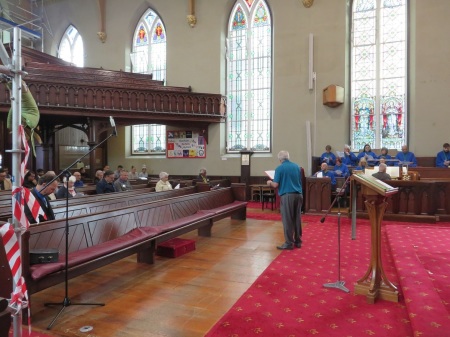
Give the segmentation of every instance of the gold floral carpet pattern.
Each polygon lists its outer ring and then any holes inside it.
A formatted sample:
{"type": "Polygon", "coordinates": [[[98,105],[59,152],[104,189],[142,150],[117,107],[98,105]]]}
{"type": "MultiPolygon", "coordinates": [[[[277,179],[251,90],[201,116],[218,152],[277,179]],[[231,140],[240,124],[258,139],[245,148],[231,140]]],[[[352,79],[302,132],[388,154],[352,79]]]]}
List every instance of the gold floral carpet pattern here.
{"type": "MultiPolygon", "coordinates": [[[[363,276],[368,267],[370,259],[370,223],[366,220],[358,220],[356,240],[351,240],[351,231],[350,220],[346,218],[341,219],[340,261],[338,260],[337,217],[327,217],[324,223],[320,223],[321,216],[308,216],[308,220],[303,230],[303,248],[282,252],[233,306],[215,325],[206,336],[210,337],[223,336],[241,337],[254,336],[272,336],[301,337],[306,336],[341,337],[379,336],[402,337],[425,337],[450,336],[450,330],[446,324],[448,317],[442,310],[438,313],[443,317],[434,317],[434,323],[430,323],[431,318],[427,315],[429,308],[423,306],[419,309],[406,309],[411,296],[405,288],[405,296],[401,296],[398,303],[379,300],[374,304],[368,304],[365,296],[354,294],[354,283],[363,276]],[[339,280],[344,281],[349,293],[333,288],[325,288],[324,284],[333,283],[339,280]],[[422,321],[426,318],[429,322],[420,326],[411,324],[412,318],[422,321]]],[[[404,286],[400,283],[395,266],[402,262],[393,260],[386,232],[388,227],[385,222],[382,228],[382,258],[385,271],[389,280],[397,285],[402,295],[404,286]]],[[[434,292],[435,284],[424,283],[420,285],[414,284],[413,294],[434,292]]],[[[439,281],[444,291],[449,291],[445,275],[450,275],[448,264],[441,266],[439,281]]],[[[438,296],[434,296],[427,305],[432,306],[442,306],[442,299],[438,296]]],[[[390,236],[389,241],[395,239],[390,236]]]]}

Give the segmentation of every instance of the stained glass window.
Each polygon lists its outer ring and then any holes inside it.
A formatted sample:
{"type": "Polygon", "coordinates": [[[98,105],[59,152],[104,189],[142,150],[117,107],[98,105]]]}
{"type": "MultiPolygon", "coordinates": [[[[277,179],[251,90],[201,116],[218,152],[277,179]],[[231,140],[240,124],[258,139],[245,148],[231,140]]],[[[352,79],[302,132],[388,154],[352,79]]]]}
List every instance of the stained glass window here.
{"type": "Polygon", "coordinates": [[[407,143],[407,95],[406,86],[407,46],[406,42],[407,28],[407,0],[354,0],[352,11],[352,61],[351,84],[352,89],[351,140],[353,149],[363,149],[365,144],[369,144],[373,148],[401,149],[402,145],[407,143]]]}
{"type": "MultiPolygon", "coordinates": [[[[131,56],[132,69],[133,73],[152,74],[152,79],[164,81],[166,76],[166,33],[164,25],[161,19],[153,10],[149,9],[140,19],[133,36],[133,46],[131,56]]],[[[150,124],[148,125],[138,125],[132,127],[132,154],[158,154],[165,153],[165,145],[166,129],[165,125],[150,124]]]]}
{"type": "Polygon", "coordinates": [[[244,149],[260,152],[271,152],[272,78],[272,28],[270,12],[265,1],[237,0],[234,6],[229,19],[227,46],[227,137],[226,142],[227,152],[237,152],[244,149]]]}
{"type": "Polygon", "coordinates": [[[78,31],[74,26],[70,25],[66,30],[61,40],[59,47],[58,53],[58,57],[79,67],[84,67],[84,51],[83,42],[81,37],[78,31]]]}

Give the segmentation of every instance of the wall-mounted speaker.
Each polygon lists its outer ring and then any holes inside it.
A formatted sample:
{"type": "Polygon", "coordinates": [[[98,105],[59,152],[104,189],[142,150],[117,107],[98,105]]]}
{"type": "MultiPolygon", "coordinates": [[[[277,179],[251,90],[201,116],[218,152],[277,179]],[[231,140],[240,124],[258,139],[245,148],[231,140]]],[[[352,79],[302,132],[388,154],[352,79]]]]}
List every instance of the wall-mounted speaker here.
{"type": "Polygon", "coordinates": [[[337,85],[330,85],[324,89],[323,90],[323,105],[326,105],[330,107],[336,107],[344,103],[344,88],[337,85]]]}

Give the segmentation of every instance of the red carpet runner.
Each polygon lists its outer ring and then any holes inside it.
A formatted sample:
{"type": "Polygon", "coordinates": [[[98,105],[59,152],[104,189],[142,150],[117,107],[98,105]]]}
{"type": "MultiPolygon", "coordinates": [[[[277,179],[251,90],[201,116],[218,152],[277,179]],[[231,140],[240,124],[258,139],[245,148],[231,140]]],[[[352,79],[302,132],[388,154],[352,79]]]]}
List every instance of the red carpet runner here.
{"type": "MultiPolygon", "coordinates": [[[[367,220],[358,220],[357,240],[351,240],[351,231],[349,219],[341,219],[341,246],[340,279],[346,282],[345,286],[349,289],[350,294],[337,289],[322,287],[326,283],[334,283],[338,280],[337,217],[328,217],[323,225],[319,222],[320,217],[309,217],[303,232],[304,244],[302,248],[291,251],[283,251],[246,292],[208,333],[208,337],[225,336],[241,337],[252,336],[315,336],[338,337],[381,336],[402,337],[413,336],[430,337],[443,336],[443,332],[449,333],[450,329],[444,330],[449,315],[433,320],[437,324],[429,324],[419,331],[413,330],[403,297],[396,303],[378,300],[375,305],[367,304],[365,296],[353,295],[353,283],[363,276],[367,269],[370,257],[370,227],[367,220]]],[[[394,284],[399,284],[393,261],[390,255],[386,234],[383,226],[383,264],[388,277],[394,284]]],[[[441,300],[433,299],[429,305],[442,305],[441,300]]],[[[421,311],[409,315],[422,316],[421,311]]],[[[416,286],[415,291],[420,292],[416,286]]],[[[447,276],[449,268],[447,264],[447,276]]]]}

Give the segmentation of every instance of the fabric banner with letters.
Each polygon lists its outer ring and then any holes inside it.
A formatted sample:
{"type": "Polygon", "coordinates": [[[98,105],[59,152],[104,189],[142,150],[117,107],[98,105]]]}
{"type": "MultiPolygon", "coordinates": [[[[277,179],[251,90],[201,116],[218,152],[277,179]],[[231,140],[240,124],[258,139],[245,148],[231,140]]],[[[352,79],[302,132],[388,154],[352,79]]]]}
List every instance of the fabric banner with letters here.
{"type": "Polygon", "coordinates": [[[200,136],[198,132],[190,130],[179,130],[177,131],[167,131],[167,158],[206,158],[206,141],[204,137],[200,136]]]}

